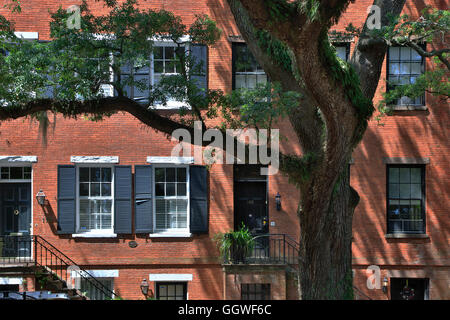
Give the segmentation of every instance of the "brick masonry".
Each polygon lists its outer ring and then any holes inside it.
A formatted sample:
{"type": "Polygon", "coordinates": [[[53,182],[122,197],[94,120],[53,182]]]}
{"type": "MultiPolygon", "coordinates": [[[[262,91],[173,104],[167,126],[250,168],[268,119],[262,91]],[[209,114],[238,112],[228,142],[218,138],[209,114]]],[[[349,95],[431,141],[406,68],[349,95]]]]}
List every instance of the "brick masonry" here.
{"type": "MultiPolygon", "coordinates": [[[[96,123],[83,119],[65,119],[58,115],[51,122],[47,145],[43,144],[37,123],[26,118],[0,123],[0,155],[35,155],[39,160],[33,164],[33,194],[42,187],[50,204],[43,210],[33,198],[33,233],[42,236],[86,269],[119,269],[119,276],[115,281],[115,291],[126,299],[142,299],[139,283],[151,273],[193,273],[193,280],[188,283],[189,299],[222,299],[226,290],[226,298],[239,297],[230,275],[222,271],[213,237],[218,232],[224,232],[233,228],[233,169],[231,165],[213,165],[210,174],[210,234],[184,239],[156,239],[138,235],[108,239],[74,238],[56,235],[57,191],[57,164],[69,164],[72,155],[107,155],[118,156],[122,165],[146,164],[146,156],[169,156],[173,145],[165,135],[146,127],[130,115],[119,113],[96,123]],[[132,249],[128,244],[133,239],[139,245],[132,249]]],[[[430,279],[430,298],[435,299],[450,299],[449,219],[448,210],[450,184],[448,173],[448,106],[427,94],[427,111],[400,111],[382,119],[383,126],[372,120],[361,144],[353,154],[354,162],[351,166],[351,184],[359,193],[362,199],[354,215],[353,263],[355,272],[355,284],[364,294],[377,299],[389,299],[381,290],[368,290],[366,284],[366,268],[370,265],[381,266],[381,277],[417,277],[430,279]],[[386,239],[386,165],[382,158],[430,158],[426,168],[426,214],[428,239],[386,239]]],[[[218,43],[209,49],[209,87],[231,91],[231,45],[227,36],[239,34],[225,0],[179,1],[141,1],[142,7],[167,9],[182,17],[186,24],[192,22],[195,14],[207,13],[216,21],[224,33],[218,43]]],[[[269,178],[269,217],[276,225],[270,228],[271,233],[286,233],[298,239],[299,229],[296,212],[299,197],[298,192],[281,174],[269,178]],[[282,195],[283,208],[276,212],[274,200],[277,191],[282,195]]],[[[6,15],[16,19],[16,31],[38,31],[40,40],[49,39],[49,9],[54,10],[60,5],[65,8],[78,1],[50,1],[23,2],[21,16],[6,15]]],[[[296,298],[296,290],[291,281],[286,284],[285,275],[275,272],[271,274],[242,274],[241,279],[263,283],[272,276],[285,284],[273,291],[273,298],[296,298]]],[[[362,24],[371,0],[362,0],[350,5],[336,29],[342,29],[347,23],[362,24]]],[[[417,16],[425,4],[445,9],[446,1],[433,0],[421,1],[408,0],[404,12],[417,16]]],[[[282,146],[282,151],[300,154],[300,149],[289,124],[282,122],[280,132],[289,139],[282,146]]],[[[385,63],[374,103],[379,100],[385,88],[386,68],[385,63]]],[[[103,12],[101,5],[92,1],[93,12],[103,12]]]]}

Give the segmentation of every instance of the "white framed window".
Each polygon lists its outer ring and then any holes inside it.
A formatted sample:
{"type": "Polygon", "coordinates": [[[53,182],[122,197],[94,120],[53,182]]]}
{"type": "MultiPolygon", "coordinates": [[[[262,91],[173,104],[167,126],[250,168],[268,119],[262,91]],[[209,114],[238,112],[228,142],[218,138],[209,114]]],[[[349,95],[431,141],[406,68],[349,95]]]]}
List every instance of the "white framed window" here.
{"type": "Polygon", "coordinates": [[[154,182],[153,180],[154,200],[153,208],[154,212],[154,231],[157,233],[175,233],[184,234],[189,233],[189,166],[161,164],[162,165],[154,165],[153,172],[154,182]]]}
{"type": "Polygon", "coordinates": [[[232,83],[233,89],[240,89],[244,88],[248,89],[252,89],[256,88],[257,84],[266,84],[268,80],[266,75],[262,67],[261,67],[253,56],[245,43],[233,43],[232,52],[232,73],[233,71],[232,83]]]}
{"type": "MultiPolygon", "coordinates": [[[[149,66],[135,67],[129,65],[122,67],[121,72],[122,79],[125,80],[131,76],[135,82],[142,83],[146,89],[138,87],[140,85],[129,86],[125,86],[124,90],[127,96],[139,102],[147,103],[149,94],[149,88],[157,85],[163,76],[179,75],[181,71],[181,65],[176,55],[177,44],[171,41],[155,41],[153,50],[149,55],[149,66]]],[[[168,99],[166,107],[160,104],[155,105],[155,107],[161,109],[166,108],[170,109],[171,108],[188,107],[187,103],[173,99],[168,99]]],[[[187,43],[181,47],[185,50],[189,52],[189,44],[187,43]]]]}
{"type": "Polygon", "coordinates": [[[114,171],[112,165],[79,165],[77,169],[77,233],[82,234],[113,234],[114,200],[114,171]]]}

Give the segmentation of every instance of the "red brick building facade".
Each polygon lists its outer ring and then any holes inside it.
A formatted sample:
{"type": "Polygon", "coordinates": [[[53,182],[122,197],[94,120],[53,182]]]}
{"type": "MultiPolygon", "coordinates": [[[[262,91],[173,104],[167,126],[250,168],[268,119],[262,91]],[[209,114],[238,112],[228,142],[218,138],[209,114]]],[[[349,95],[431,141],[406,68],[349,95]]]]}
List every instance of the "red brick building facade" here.
{"type": "MultiPolygon", "coordinates": [[[[215,234],[234,229],[236,216],[235,197],[236,174],[232,165],[211,165],[208,176],[208,233],[181,236],[156,236],[151,233],[118,234],[107,237],[89,237],[58,233],[58,166],[98,167],[130,166],[134,174],[136,166],[163,161],[161,157],[169,157],[174,144],[163,134],[147,127],[130,115],[119,113],[99,122],[66,119],[58,115],[52,120],[44,144],[36,122],[26,119],[3,122],[0,126],[0,168],[31,167],[31,175],[26,168],[20,182],[31,184],[29,196],[32,203],[31,234],[41,236],[86,270],[96,270],[99,278],[113,279],[110,285],[118,295],[126,299],[144,299],[140,287],[142,279],[147,280],[153,292],[161,297],[170,290],[178,297],[193,299],[239,299],[254,289],[272,299],[296,299],[295,278],[282,266],[222,266],[214,239],[215,234]],[[34,196],[41,188],[46,193],[46,206],[40,206],[34,196]],[[248,284],[271,284],[267,287],[242,287],[248,284]],[[100,164],[88,156],[103,157],[100,164]]],[[[448,175],[448,136],[449,108],[438,99],[426,94],[424,107],[395,111],[393,115],[382,118],[383,126],[372,120],[361,144],[354,152],[351,167],[351,184],[359,193],[361,201],[356,210],[353,223],[353,261],[355,292],[357,299],[393,299],[405,285],[416,286],[416,294],[431,299],[450,299],[450,222],[448,210],[450,182],[448,175]],[[419,199],[408,198],[410,209],[419,206],[425,211],[415,226],[423,232],[397,232],[414,230],[406,219],[390,220],[388,212],[397,205],[400,211],[406,197],[398,199],[389,192],[404,182],[424,190],[425,197],[419,199]],[[379,288],[369,289],[367,268],[372,265],[380,267],[379,288]]],[[[197,14],[206,13],[216,21],[223,32],[219,42],[208,49],[208,86],[230,92],[232,88],[232,42],[229,37],[240,35],[226,1],[160,1],[141,1],[141,7],[163,8],[181,16],[184,23],[189,24],[197,14]]],[[[298,190],[280,174],[269,176],[265,185],[268,213],[266,222],[270,234],[286,234],[298,240],[299,228],[297,218],[298,190]],[[279,212],[274,201],[278,192],[282,198],[282,207],[279,212]]],[[[5,14],[16,21],[16,32],[38,32],[38,40],[49,40],[49,10],[72,5],[74,1],[28,1],[23,3],[21,15],[5,14]]],[[[362,24],[372,0],[362,0],[350,5],[337,27],[341,30],[347,23],[362,24]]],[[[446,2],[437,0],[418,1],[408,0],[403,11],[417,17],[424,4],[444,9],[446,2]]],[[[289,138],[282,143],[281,151],[301,153],[287,122],[282,127],[281,134],[289,138]]],[[[387,61],[383,68],[375,103],[386,89],[387,61]]],[[[16,169],[3,169],[0,188],[5,188],[16,169]]],[[[35,285],[31,279],[20,283],[21,290],[31,291],[35,285]]],[[[5,278],[0,275],[0,284],[20,284],[5,278]]],[[[92,3],[93,12],[102,12],[101,4],[92,3]]],[[[350,41],[350,53],[356,43],[350,41]]]]}

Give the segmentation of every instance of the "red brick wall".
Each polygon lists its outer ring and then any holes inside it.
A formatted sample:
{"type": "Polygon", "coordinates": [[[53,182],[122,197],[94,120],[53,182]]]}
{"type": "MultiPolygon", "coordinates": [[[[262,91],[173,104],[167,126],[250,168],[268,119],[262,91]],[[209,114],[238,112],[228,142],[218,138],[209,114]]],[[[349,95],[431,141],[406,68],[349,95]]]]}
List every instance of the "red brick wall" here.
{"type": "MultiPolygon", "coordinates": [[[[218,262],[218,253],[212,238],[219,231],[223,232],[233,228],[233,181],[231,165],[213,165],[210,173],[210,234],[181,240],[153,239],[140,236],[112,239],[75,239],[56,235],[56,177],[58,164],[69,164],[71,155],[119,155],[121,165],[146,164],[146,156],[168,156],[173,145],[164,135],[146,127],[128,114],[118,114],[97,123],[81,119],[76,121],[58,116],[49,128],[47,146],[42,144],[37,124],[25,118],[0,124],[0,155],[38,155],[38,162],[33,165],[33,192],[44,188],[50,206],[44,212],[34,199],[33,233],[41,235],[78,263],[92,269],[120,269],[120,276],[115,283],[116,289],[124,298],[137,299],[142,298],[139,287],[140,281],[151,273],[191,273],[195,276],[188,286],[189,299],[222,298],[224,289],[223,275],[218,262]],[[137,241],[138,248],[129,248],[128,243],[131,239],[137,241]]],[[[354,226],[353,260],[355,271],[355,284],[363,291],[376,298],[388,298],[379,290],[367,290],[365,268],[373,264],[382,266],[382,277],[398,269],[407,270],[412,277],[415,270],[423,270],[431,280],[431,298],[448,298],[449,266],[449,223],[447,206],[449,202],[448,153],[448,106],[427,95],[427,111],[400,112],[382,119],[384,126],[379,126],[375,120],[371,121],[362,143],[354,152],[354,163],[351,170],[351,182],[362,198],[355,213],[354,226]],[[426,180],[427,200],[426,207],[428,240],[385,240],[386,226],[386,172],[382,157],[429,157],[431,162],[426,167],[426,180]]],[[[226,37],[239,34],[226,3],[222,1],[141,1],[143,7],[164,8],[182,16],[184,23],[193,22],[194,14],[208,13],[223,31],[222,39],[209,50],[209,87],[231,91],[231,44],[226,37]]],[[[299,230],[296,212],[299,197],[298,192],[281,174],[269,178],[269,215],[275,226],[269,228],[272,233],[287,233],[298,239],[299,230]],[[277,191],[282,195],[282,211],[276,211],[274,201],[277,191]]],[[[31,1],[22,4],[22,14],[16,18],[16,31],[38,31],[40,39],[48,39],[49,9],[72,6],[73,1],[31,1]]],[[[355,25],[363,23],[370,0],[362,0],[350,5],[338,26],[338,30],[351,21],[355,25]]],[[[289,124],[285,121],[280,127],[288,140],[282,144],[282,151],[300,154],[300,149],[289,124]]],[[[408,0],[404,11],[417,15],[424,3],[444,8],[445,1],[428,1],[420,2],[408,0]]],[[[386,70],[384,65],[375,101],[379,99],[385,87],[386,70]]],[[[101,5],[93,3],[94,12],[101,12],[101,5]]],[[[290,288],[288,298],[296,294],[290,288]]]]}

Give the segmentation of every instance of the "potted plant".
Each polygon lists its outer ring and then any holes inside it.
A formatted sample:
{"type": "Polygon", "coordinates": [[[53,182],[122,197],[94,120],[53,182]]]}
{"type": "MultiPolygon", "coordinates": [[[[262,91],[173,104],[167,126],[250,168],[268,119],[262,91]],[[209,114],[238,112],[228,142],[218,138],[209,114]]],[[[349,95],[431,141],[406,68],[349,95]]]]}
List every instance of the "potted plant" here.
{"type": "Polygon", "coordinates": [[[249,229],[242,223],[241,227],[236,231],[232,231],[225,233],[220,233],[216,235],[215,239],[220,252],[221,257],[225,263],[244,263],[246,258],[253,249],[254,245],[254,241],[253,236],[249,231],[249,229]]]}

